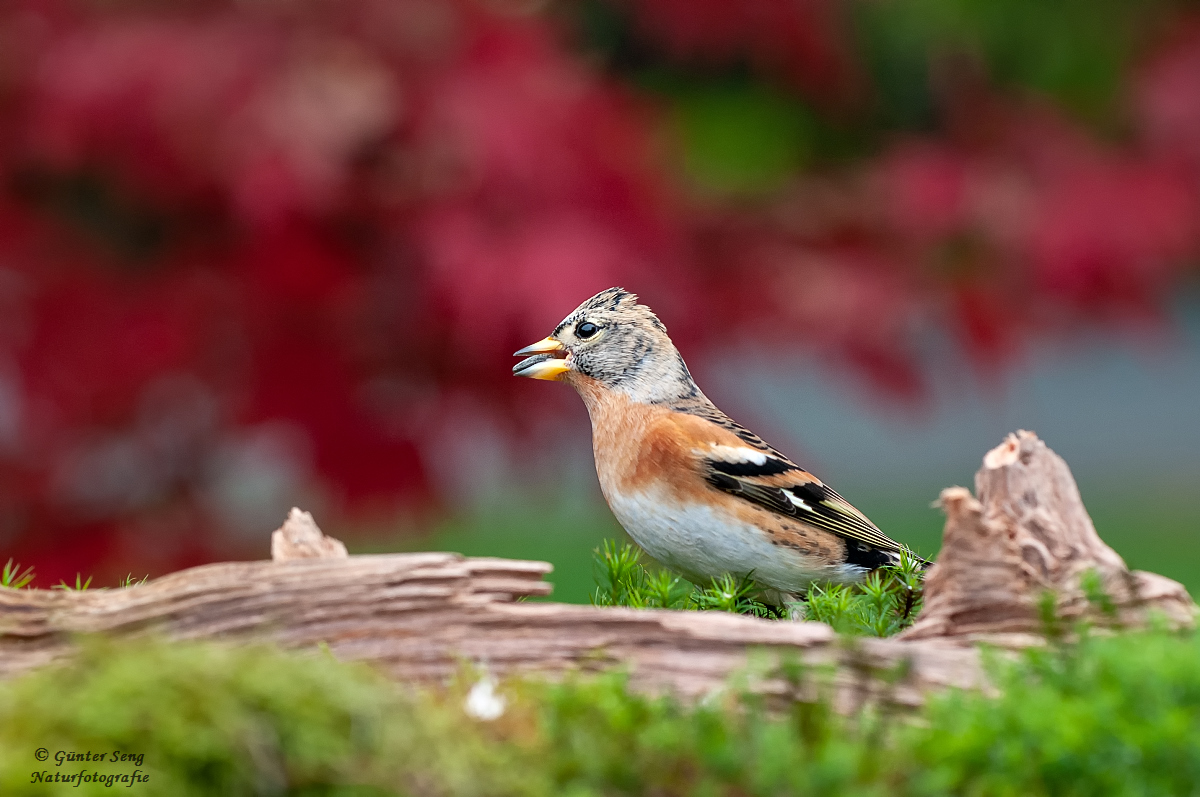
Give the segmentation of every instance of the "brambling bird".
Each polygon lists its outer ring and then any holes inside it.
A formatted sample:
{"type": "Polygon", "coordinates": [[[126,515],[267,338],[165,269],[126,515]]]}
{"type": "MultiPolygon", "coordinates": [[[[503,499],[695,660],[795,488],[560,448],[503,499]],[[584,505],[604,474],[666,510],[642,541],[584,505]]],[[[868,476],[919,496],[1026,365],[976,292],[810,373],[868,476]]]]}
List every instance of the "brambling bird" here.
{"type": "Polygon", "coordinates": [[[762,586],[788,595],[803,592],[813,581],[854,582],[881,565],[899,563],[902,548],[831,488],[722,412],[700,391],[662,322],[630,292],[612,287],[585,301],[556,327],[550,336],[514,353],[525,358],[512,369],[516,376],[567,382],[581,395],[591,418],[595,464],[601,488],[609,507],[631,538],[657,561],[701,584],[727,573],[749,577],[762,586]]]}

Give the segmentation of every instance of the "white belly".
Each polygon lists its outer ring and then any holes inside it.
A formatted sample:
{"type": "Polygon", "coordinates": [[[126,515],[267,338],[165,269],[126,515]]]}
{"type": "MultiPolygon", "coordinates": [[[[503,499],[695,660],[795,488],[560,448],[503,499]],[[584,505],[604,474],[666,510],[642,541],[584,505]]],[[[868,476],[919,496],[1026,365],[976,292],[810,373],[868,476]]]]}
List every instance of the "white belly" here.
{"type": "Polygon", "coordinates": [[[676,502],[663,499],[652,491],[618,497],[606,496],[611,510],[632,539],[651,556],[665,566],[700,584],[727,573],[739,576],[750,574],[756,582],[786,592],[802,592],[814,581],[857,581],[864,571],[858,567],[822,566],[791,548],[774,545],[763,531],[718,509],[694,505],[682,507],[676,502]]]}

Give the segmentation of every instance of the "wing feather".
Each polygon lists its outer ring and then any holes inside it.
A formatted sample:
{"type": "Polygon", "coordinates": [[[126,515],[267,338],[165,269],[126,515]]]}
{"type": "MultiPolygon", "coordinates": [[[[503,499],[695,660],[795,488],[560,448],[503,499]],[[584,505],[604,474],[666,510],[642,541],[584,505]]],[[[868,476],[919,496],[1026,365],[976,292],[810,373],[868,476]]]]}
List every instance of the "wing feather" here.
{"type": "Polygon", "coordinates": [[[712,430],[716,434],[695,434],[700,430],[694,428],[687,431],[694,438],[707,439],[694,453],[700,458],[702,469],[709,484],[715,488],[787,517],[877,550],[899,553],[904,547],[886,536],[879,528],[835,491],[809,472],[798,466],[755,434],[728,417],[701,395],[671,408],[685,417],[689,416],[712,430]]]}
{"type": "Polygon", "coordinates": [[[725,450],[713,453],[701,451],[708,483],[717,489],[804,523],[884,551],[900,552],[902,548],[841,496],[814,476],[780,455],[769,455],[747,449],[747,457],[735,462],[729,447],[718,447],[725,450]]]}

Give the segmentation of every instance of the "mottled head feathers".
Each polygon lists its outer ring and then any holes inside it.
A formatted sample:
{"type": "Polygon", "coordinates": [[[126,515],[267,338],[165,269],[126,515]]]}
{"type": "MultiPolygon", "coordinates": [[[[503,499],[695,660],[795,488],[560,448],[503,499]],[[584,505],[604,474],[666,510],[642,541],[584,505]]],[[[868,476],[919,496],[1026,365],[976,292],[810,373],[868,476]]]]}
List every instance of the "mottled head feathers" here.
{"type": "MultiPolygon", "coordinates": [[[[698,395],[698,391],[682,358],[669,337],[665,326],[649,308],[640,304],[636,295],[617,286],[599,293],[584,302],[563,320],[554,331],[553,337],[562,342],[570,355],[571,371],[598,382],[605,387],[622,392],[639,402],[658,403],[698,395]]],[[[582,386],[568,374],[563,380],[577,382],[577,388],[582,386]]]]}
{"type": "Polygon", "coordinates": [[[605,316],[617,318],[624,322],[640,321],[654,327],[665,335],[666,327],[649,308],[639,303],[637,295],[619,287],[613,287],[599,293],[585,301],[565,319],[555,330],[555,335],[573,323],[577,322],[585,316],[605,316]]]}

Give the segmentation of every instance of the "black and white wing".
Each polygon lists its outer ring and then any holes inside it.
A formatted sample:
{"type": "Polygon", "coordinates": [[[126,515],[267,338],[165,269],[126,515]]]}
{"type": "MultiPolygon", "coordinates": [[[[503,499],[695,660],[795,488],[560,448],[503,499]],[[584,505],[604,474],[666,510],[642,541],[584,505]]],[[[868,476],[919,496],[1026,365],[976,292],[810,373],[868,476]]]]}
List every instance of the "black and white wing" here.
{"type": "Polygon", "coordinates": [[[819,479],[776,452],[741,446],[711,445],[699,450],[707,482],[718,490],[743,499],[812,527],[832,533],[846,540],[853,559],[861,559],[876,566],[893,561],[903,547],[888,537],[862,513],[819,479]]]}

